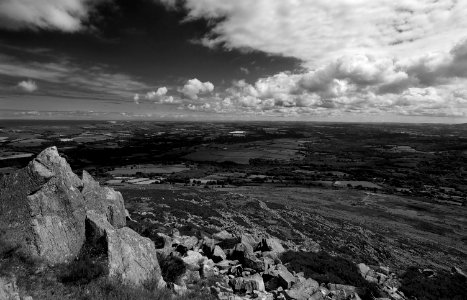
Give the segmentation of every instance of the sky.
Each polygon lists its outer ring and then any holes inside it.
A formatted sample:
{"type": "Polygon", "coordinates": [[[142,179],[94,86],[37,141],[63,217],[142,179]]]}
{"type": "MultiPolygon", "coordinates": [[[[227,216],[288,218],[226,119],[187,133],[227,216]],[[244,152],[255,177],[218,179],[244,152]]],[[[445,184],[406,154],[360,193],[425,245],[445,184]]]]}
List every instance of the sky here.
{"type": "Polygon", "coordinates": [[[0,0],[0,119],[96,119],[161,120],[271,120],[302,121],[467,123],[467,1],[459,0],[158,0],[0,0]]]}

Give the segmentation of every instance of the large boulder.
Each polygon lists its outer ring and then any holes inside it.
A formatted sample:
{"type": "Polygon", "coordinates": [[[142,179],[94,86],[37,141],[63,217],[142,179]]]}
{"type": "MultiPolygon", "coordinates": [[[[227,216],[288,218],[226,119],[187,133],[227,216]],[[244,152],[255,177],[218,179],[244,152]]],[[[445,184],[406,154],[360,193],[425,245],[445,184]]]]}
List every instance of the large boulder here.
{"type": "Polygon", "coordinates": [[[161,271],[158,261],[154,242],[147,238],[141,236],[131,229],[126,227],[119,229],[114,228],[108,221],[106,216],[95,211],[87,211],[86,228],[87,239],[95,244],[99,241],[105,241],[105,247],[107,248],[108,268],[109,277],[116,279],[124,283],[134,285],[140,285],[150,281],[157,281],[157,285],[161,287],[166,285],[162,278],[161,271]]]}
{"type": "Polygon", "coordinates": [[[5,243],[12,244],[27,256],[42,258],[50,264],[54,264],[66,262],[77,256],[85,240],[85,227],[84,223],[85,217],[84,200],[80,192],[82,182],[77,175],[73,173],[66,160],[59,155],[56,147],[49,147],[42,152],[24,168],[0,180],[0,229],[3,233],[0,239],[5,243]]]}
{"type": "Polygon", "coordinates": [[[87,172],[83,170],[82,179],[82,194],[84,198],[86,210],[93,210],[106,216],[110,224],[116,228],[120,228],[126,226],[126,213],[124,205],[124,201],[121,193],[114,190],[108,187],[101,187],[99,183],[93,179],[93,177],[87,172]]]}
{"type": "Polygon", "coordinates": [[[148,238],[142,237],[130,228],[124,227],[124,228],[107,231],[108,259],[109,277],[117,279],[127,284],[140,285],[150,281],[158,281],[157,285],[160,286],[166,285],[161,276],[161,270],[158,262],[156,250],[153,242],[148,238]]]}

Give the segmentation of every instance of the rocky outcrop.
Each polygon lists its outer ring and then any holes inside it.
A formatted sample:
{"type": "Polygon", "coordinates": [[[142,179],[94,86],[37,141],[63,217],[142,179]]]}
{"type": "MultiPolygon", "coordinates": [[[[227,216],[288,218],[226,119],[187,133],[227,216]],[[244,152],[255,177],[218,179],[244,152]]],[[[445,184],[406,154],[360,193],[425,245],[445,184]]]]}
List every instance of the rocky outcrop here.
{"type": "Polygon", "coordinates": [[[104,215],[105,215],[109,223],[116,228],[120,228],[126,226],[126,213],[124,205],[124,201],[121,193],[114,190],[108,187],[101,187],[99,183],[93,179],[89,172],[83,171],[82,180],[82,193],[84,200],[86,210],[92,210],[104,215]]]}
{"type": "Polygon", "coordinates": [[[41,257],[51,264],[62,263],[76,257],[85,239],[85,228],[84,224],[85,216],[84,199],[80,192],[81,180],[72,172],[70,167],[64,158],[60,157],[56,148],[52,147],[43,151],[26,167],[2,179],[0,183],[0,201],[2,208],[0,212],[0,228],[4,233],[0,238],[5,242],[13,245],[27,256],[36,257],[41,257]]]}
{"type": "MultiPolygon", "coordinates": [[[[84,170],[82,179],[72,172],[71,168],[64,158],[59,155],[56,147],[50,147],[43,151],[26,167],[13,174],[2,179],[0,183],[0,228],[3,233],[0,238],[3,242],[20,251],[27,256],[40,258],[52,265],[69,261],[77,257],[85,243],[90,243],[94,246],[105,247],[108,271],[109,276],[127,284],[138,285],[155,280],[160,286],[164,285],[154,243],[149,239],[141,236],[131,229],[124,227],[126,222],[126,214],[122,195],[110,188],[101,186],[84,170]]],[[[194,245],[192,236],[187,238],[190,247],[194,245]]]]}

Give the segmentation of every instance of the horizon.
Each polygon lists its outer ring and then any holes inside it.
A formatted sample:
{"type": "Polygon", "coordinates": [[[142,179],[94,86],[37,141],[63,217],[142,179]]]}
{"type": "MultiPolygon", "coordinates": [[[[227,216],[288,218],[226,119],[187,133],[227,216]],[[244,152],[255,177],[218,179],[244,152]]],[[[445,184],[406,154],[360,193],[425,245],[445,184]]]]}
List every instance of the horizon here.
{"type": "Polygon", "coordinates": [[[115,122],[138,122],[171,123],[305,123],[328,124],[366,124],[389,125],[441,125],[445,126],[458,125],[467,125],[467,122],[453,123],[439,122],[441,123],[431,122],[411,122],[383,121],[342,121],[322,120],[324,121],[300,120],[191,120],[169,119],[164,120],[144,119],[93,119],[89,118],[85,119],[45,119],[32,118],[28,119],[24,118],[7,118],[3,119],[0,119],[0,126],[3,122],[5,123],[18,121],[25,122],[108,122],[106,123],[115,122]]]}
{"type": "Polygon", "coordinates": [[[285,1],[269,0],[253,1],[243,0],[228,2],[209,0],[120,0],[73,0],[62,2],[43,0],[5,0],[0,5],[0,119],[65,119],[116,120],[257,121],[285,121],[391,123],[438,123],[455,124],[467,122],[467,8],[467,2],[412,0],[393,2],[383,0],[366,3],[359,1],[285,1]]]}

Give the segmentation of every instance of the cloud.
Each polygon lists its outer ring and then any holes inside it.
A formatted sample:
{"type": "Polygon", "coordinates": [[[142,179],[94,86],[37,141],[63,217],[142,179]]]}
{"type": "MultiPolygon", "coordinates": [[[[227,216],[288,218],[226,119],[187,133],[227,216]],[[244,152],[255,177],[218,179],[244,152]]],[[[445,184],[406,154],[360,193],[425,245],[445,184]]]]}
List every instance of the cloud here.
{"type": "Polygon", "coordinates": [[[160,87],[155,91],[151,91],[146,93],[145,98],[148,100],[153,100],[155,104],[156,103],[164,103],[168,104],[177,103],[180,101],[175,100],[173,96],[167,96],[168,90],[166,87],[160,87]]]}
{"type": "Polygon", "coordinates": [[[37,29],[58,30],[68,32],[74,32],[83,29],[83,21],[87,19],[92,8],[96,3],[103,0],[94,1],[86,0],[2,0],[0,3],[0,27],[12,30],[17,30],[26,28],[31,29],[37,29]]]}
{"type": "Polygon", "coordinates": [[[433,51],[446,51],[450,44],[458,40],[465,34],[467,7],[467,1],[445,0],[434,1],[420,0],[395,1],[389,0],[357,1],[339,0],[332,1],[324,0],[258,0],[254,1],[246,0],[227,1],[209,0],[161,0],[172,8],[183,6],[188,13],[187,20],[205,19],[213,24],[212,30],[199,41],[207,47],[221,46],[230,49],[252,49],[274,54],[294,57],[303,60],[307,66],[315,67],[345,55],[352,55],[358,53],[366,53],[374,55],[388,54],[400,58],[407,54],[422,50],[433,51]]]}
{"type": "Polygon", "coordinates": [[[133,100],[135,104],[140,104],[139,99],[140,101],[140,95],[139,94],[135,94],[133,97],[133,100]]]}
{"type": "Polygon", "coordinates": [[[126,101],[133,98],[134,94],[149,89],[148,85],[136,78],[123,73],[116,73],[108,71],[108,67],[104,65],[94,66],[79,65],[68,59],[57,59],[53,62],[46,63],[42,62],[24,60],[20,60],[4,54],[0,54],[0,78],[10,78],[15,79],[23,77],[30,78],[31,81],[40,80],[42,84],[51,87],[43,91],[50,96],[57,96],[93,99],[107,99],[115,101],[126,101]]]}
{"type": "Polygon", "coordinates": [[[197,100],[199,94],[206,94],[210,93],[214,90],[214,86],[211,82],[207,81],[208,82],[202,82],[195,78],[194,79],[188,80],[181,90],[181,93],[187,97],[193,100],[197,100]]]}
{"type": "Polygon", "coordinates": [[[370,55],[346,55],[326,64],[319,68],[298,73],[282,72],[271,76],[258,79],[255,83],[251,84],[243,80],[236,81],[226,91],[226,104],[221,100],[210,104],[210,108],[215,111],[231,111],[256,113],[299,114],[336,114],[349,113],[372,114],[391,113],[400,115],[433,116],[446,116],[467,117],[467,93],[465,88],[467,79],[467,39],[453,47],[450,51],[428,54],[402,61],[394,58],[370,55]]]}
{"type": "Polygon", "coordinates": [[[34,81],[30,80],[25,80],[27,81],[23,81],[19,82],[17,86],[20,88],[24,91],[32,93],[33,92],[37,90],[38,88],[37,84],[34,81]]]}
{"type": "Polygon", "coordinates": [[[166,95],[168,91],[169,90],[165,87],[161,87],[156,90],[158,91],[152,91],[147,93],[146,95],[146,99],[150,100],[159,99],[166,95]]]}
{"type": "Polygon", "coordinates": [[[248,68],[244,67],[240,67],[240,71],[245,74],[248,75],[250,72],[248,68]]]}

